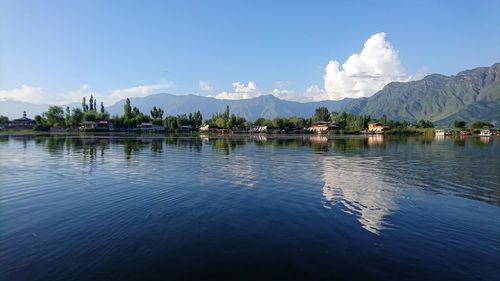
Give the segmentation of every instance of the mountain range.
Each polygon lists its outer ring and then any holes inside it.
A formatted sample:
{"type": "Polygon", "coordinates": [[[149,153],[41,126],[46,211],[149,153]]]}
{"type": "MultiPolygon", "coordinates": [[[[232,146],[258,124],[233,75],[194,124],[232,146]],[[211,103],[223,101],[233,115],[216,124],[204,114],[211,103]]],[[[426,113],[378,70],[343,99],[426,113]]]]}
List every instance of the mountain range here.
{"type": "MultiPolygon", "coordinates": [[[[481,67],[460,72],[452,77],[439,74],[429,75],[420,80],[407,82],[391,82],[371,97],[355,99],[345,99],[338,101],[307,102],[305,103],[283,100],[271,95],[265,95],[250,99],[234,100],[225,100],[195,95],[175,95],[163,93],[137,98],[131,98],[131,104],[146,113],[154,106],[163,108],[166,116],[192,112],[200,110],[205,119],[216,112],[222,112],[228,105],[232,112],[249,120],[254,120],[260,117],[267,118],[297,116],[309,117],[314,113],[314,109],[320,106],[325,106],[331,111],[344,111],[359,114],[367,114],[376,118],[386,115],[389,119],[415,121],[422,119],[431,120],[436,124],[448,127],[453,121],[458,119],[466,121],[479,120],[489,121],[495,124],[500,124],[500,62],[489,67],[481,67]]],[[[13,118],[21,117],[23,109],[27,111],[28,116],[33,116],[47,110],[48,104],[40,105],[15,101],[0,101],[0,114],[13,118]]],[[[111,114],[122,114],[125,101],[122,100],[106,108],[111,114]]],[[[72,104],[69,106],[79,106],[79,104],[72,104]]]]}

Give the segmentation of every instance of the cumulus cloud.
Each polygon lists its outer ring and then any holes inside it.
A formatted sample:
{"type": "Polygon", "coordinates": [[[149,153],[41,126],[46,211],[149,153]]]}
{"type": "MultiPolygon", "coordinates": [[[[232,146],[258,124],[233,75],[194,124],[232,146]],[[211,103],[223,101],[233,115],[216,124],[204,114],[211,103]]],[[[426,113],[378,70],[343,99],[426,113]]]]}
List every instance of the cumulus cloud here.
{"type": "Polygon", "coordinates": [[[366,97],[371,96],[390,82],[395,81],[408,81],[416,78],[406,74],[400,61],[398,52],[389,42],[385,40],[386,33],[378,33],[373,35],[366,41],[362,50],[359,54],[355,53],[348,58],[345,63],[341,65],[338,61],[332,60],[328,63],[325,69],[324,80],[324,89],[314,85],[307,89],[306,96],[311,100],[337,100],[349,97],[354,98],[366,97]]]}
{"type": "Polygon", "coordinates": [[[220,99],[248,99],[257,97],[261,95],[262,95],[255,82],[251,81],[249,81],[246,86],[244,83],[240,82],[236,82],[232,83],[234,90],[231,92],[222,92],[215,96],[215,98],[220,99]]]}
{"type": "Polygon", "coordinates": [[[40,103],[44,101],[44,93],[41,87],[35,87],[27,85],[22,85],[18,88],[7,90],[0,90],[0,101],[11,100],[26,102],[36,103],[40,103]]]}
{"type": "Polygon", "coordinates": [[[209,81],[205,81],[199,80],[199,81],[198,85],[200,90],[207,93],[212,93],[214,89],[210,82],[209,81]]]}
{"type": "Polygon", "coordinates": [[[163,82],[163,83],[144,85],[136,86],[128,88],[118,89],[112,91],[109,95],[104,98],[110,104],[114,103],[122,99],[133,97],[144,97],[156,93],[159,91],[168,89],[173,87],[173,83],[169,82],[163,82]]]}

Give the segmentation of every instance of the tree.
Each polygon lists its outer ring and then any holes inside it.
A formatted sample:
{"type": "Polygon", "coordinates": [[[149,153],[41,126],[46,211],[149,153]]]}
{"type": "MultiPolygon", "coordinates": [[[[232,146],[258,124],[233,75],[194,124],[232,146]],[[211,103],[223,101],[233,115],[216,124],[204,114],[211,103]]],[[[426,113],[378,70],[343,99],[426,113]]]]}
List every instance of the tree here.
{"type": "Polygon", "coordinates": [[[194,123],[194,127],[197,128],[201,127],[201,126],[203,122],[203,118],[201,113],[198,109],[198,111],[194,113],[193,117],[194,123]]]}
{"type": "Polygon", "coordinates": [[[90,106],[89,110],[91,111],[94,111],[94,99],[92,93],[89,100],[89,108],[90,106]]]}
{"type": "Polygon", "coordinates": [[[268,124],[268,120],[265,120],[267,119],[261,117],[261,118],[256,119],[254,123],[254,125],[259,126],[266,126],[268,124]]]}
{"type": "Polygon", "coordinates": [[[66,127],[71,127],[71,112],[69,106],[66,107],[65,119],[65,123],[66,127]]]}
{"type": "Polygon", "coordinates": [[[47,120],[46,118],[42,116],[43,114],[42,115],[36,115],[35,118],[35,126],[32,128],[36,131],[46,131],[50,130],[50,125],[47,124],[47,120]]]}
{"type": "Polygon", "coordinates": [[[84,112],[83,116],[83,120],[86,121],[97,121],[97,115],[95,111],[86,111],[88,112],[84,112]]]}
{"type": "Polygon", "coordinates": [[[434,126],[432,122],[428,120],[419,120],[415,125],[415,127],[420,128],[433,128],[434,126]]]}
{"type": "Polygon", "coordinates": [[[466,126],[466,122],[462,120],[455,120],[453,124],[454,124],[454,128],[464,128],[466,126]]]}
{"type": "Polygon", "coordinates": [[[105,112],[105,110],[103,102],[101,100],[100,107],[101,108],[100,111],[103,115],[105,112]]]}
{"type": "Polygon", "coordinates": [[[56,106],[50,106],[47,112],[44,113],[44,115],[47,120],[48,126],[53,127],[60,126],[64,124],[64,111],[62,107],[56,106]]]}
{"type": "Polygon", "coordinates": [[[168,116],[165,120],[165,127],[170,131],[176,131],[178,128],[178,124],[177,117],[175,116],[168,116]]]}
{"type": "Polygon", "coordinates": [[[80,124],[82,123],[83,119],[84,112],[80,109],[78,108],[74,108],[72,109],[71,124],[72,126],[76,127],[80,124]]]}
{"type": "Polygon", "coordinates": [[[306,122],[304,118],[295,116],[293,116],[288,119],[288,122],[291,126],[292,127],[296,129],[301,129],[305,127],[306,122]]]}
{"type": "Polygon", "coordinates": [[[95,98],[94,100],[94,106],[93,104],[94,112],[98,111],[97,110],[97,102],[95,98]]]}
{"type": "Polygon", "coordinates": [[[9,122],[9,121],[8,117],[1,115],[0,116],[0,124],[5,124],[9,122]]]}
{"type": "Polygon", "coordinates": [[[130,100],[128,97],[125,102],[124,109],[124,122],[126,126],[129,126],[129,123],[132,117],[132,111],[131,107],[130,100]]]}
{"type": "Polygon", "coordinates": [[[325,107],[319,107],[315,109],[315,112],[313,118],[314,121],[330,121],[330,117],[328,109],[325,107]]]}
{"type": "Polygon", "coordinates": [[[160,108],[153,107],[153,108],[150,112],[152,119],[153,117],[153,122],[158,125],[161,125],[163,122],[163,117],[164,111],[160,108]]]}
{"type": "Polygon", "coordinates": [[[483,121],[476,121],[472,123],[470,127],[474,129],[491,128],[492,128],[495,126],[489,122],[483,121]]]}
{"type": "Polygon", "coordinates": [[[86,98],[84,97],[83,96],[82,103],[82,108],[83,112],[86,112],[88,109],[86,102],[86,98]]]}
{"type": "Polygon", "coordinates": [[[228,121],[229,123],[230,114],[230,110],[228,105],[226,105],[226,108],[223,114],[222,115],[223,121],[224,119],[225,125],[223,127],[227,126],[228,121]]]}

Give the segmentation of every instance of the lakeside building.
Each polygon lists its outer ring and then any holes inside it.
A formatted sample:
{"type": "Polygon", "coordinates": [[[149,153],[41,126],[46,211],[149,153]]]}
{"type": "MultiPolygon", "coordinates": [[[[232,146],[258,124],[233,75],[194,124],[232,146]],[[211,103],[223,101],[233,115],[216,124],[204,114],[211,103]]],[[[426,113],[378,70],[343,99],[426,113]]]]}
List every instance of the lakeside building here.
{"type": "Polygon", "coordinates": [[[267,126],[253,126],[250,130],[249,132],[252,133],[263,133],[267,132],[268,128],[267,126]]]}
{"type": "Polygon", "coordinates": [[[451,131],[443,129],[438,129],[436,130],[435,131],[435,136],[450,136],[452,134],[451,131]]]}
{"type": "Polygon", "coordinates": [[[160,132],[165,130],[166,129],[162,126],[156,125],[150,122],[143,122],[145,123],[141,123],[138,127],[139,130],[144,131],[158,131],[160,132]]]}
{"type": "Polygon", "coordinates": [[[390,127],[378,122],[374,122],[376,123],[369,123],[368,126],[367,133],[382,133],[390,129],[390,127]]]}
{"type": "Polygon", "coordinates": [[[188,133],[192,131],[192,126],[188,125],[184,125],[180,127],[180,132],[183,133],[188,133]]]}
{"type": "Polygon", "coordinates": [[[217,126],[209,124],[208,124],[204,126],[201,126],[199,130],[201,132],[213,133],[216,133],[218,130],[217,126]]]}
{"type": "Polygon", "coordinates": [[[9,128],[22,129],[33,129],[34,125],[36,124],[35,120],[28,118],[27,117],[26,111],[23,111],[23,116],[20,118],[12,120],[8,125],[9,128]]]}
{"type": "Polygon", "coordinates": [[[491,130],[489,129],[484,129],[486,130],[481,130],[479,134],[481,136],[492,136],[493,134],[491,130]]]}
{"type": "Polygon", "coordinates": [[[320,121],[312,123],[309,127],[306,128],[306,129],[313,132],[318,134],[322,134],[327,133],[331,131],[338,130],[339,126],[336,123],[323,121],[320,121]]]}
{"type": "Polygon", "coordinates": [[[80,128],[83,129],[88,130],[92,130],[96,128],[97,127],[97,123],[93,121],[83,121],[80,128]]]}

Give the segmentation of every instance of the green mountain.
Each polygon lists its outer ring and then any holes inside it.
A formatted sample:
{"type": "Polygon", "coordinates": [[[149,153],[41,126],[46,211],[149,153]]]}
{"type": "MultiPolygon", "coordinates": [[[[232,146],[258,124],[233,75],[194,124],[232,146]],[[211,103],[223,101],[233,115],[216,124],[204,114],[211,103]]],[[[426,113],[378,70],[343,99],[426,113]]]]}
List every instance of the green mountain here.
{"type": "Polygon", "coordinates": [[[385,115],[391,119],[416,121],[422,119],[431,120],[440,125],[449,125],[456,119],[466,120],[464,121],[481,120],[490,121],[497,124],[500,122],[500,69],[500,62],[490,67],[482,67],[463,71],[454,76],[446,76],[438,74],[432,74],[421,80],[408,82],[391,82],[380,91],[371,97],[353,100],[343,109],[356,114],[368,114],[376,118],[385,115]]]}
{"type": "MultiPolygon", "coordinates": [[[[314,114],[314,110],[318,107],[323,106],[327,107],[330,111],[339,111],[352,100],[347,98],[339,101],[327,101],[302,103],[293,101],[282,100],[272,95],[265,95],[250,99],[232,100],[218,99],[195,95],[174,95],[173,94],[157,94],[139,98],[131,98],[131,105],[139,108],[143,112],[148,113],[154,106],[162,108],[165,112],[165,116],[194,112],[200,110],[204,118],[208,118],[214,113],[223,112],[228,105],[232,113],[252,121],[260,117],[271,119],[275,117],[289,117],[294,115],[305,117],[309,117],[314,114]]],[[[112,114],[122,114],[125,101],[123,99],[106,109],[112,114]]]]}

